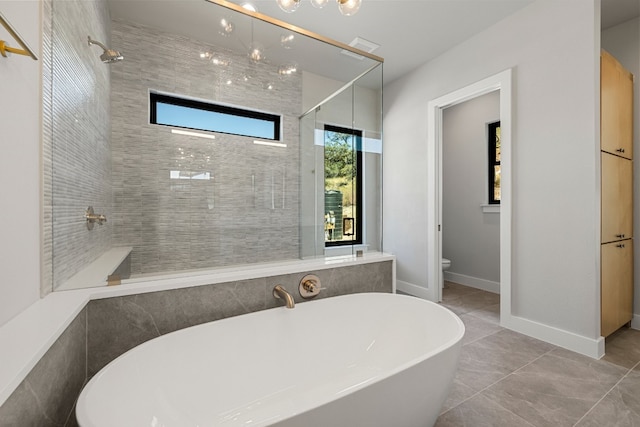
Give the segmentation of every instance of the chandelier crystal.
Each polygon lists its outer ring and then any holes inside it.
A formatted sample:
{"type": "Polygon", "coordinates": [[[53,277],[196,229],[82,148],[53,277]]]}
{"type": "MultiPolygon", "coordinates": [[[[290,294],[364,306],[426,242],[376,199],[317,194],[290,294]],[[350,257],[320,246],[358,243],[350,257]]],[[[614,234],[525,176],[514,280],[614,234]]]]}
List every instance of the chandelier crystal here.
{"type": "Polygon", "coordinates": [[[310,0],[313,6],[320,9],[322,8],[327,4],[329,0],[310,0]]]}
{"type": "MultiPolygon", "coordinates": [[[[342,14],[346,16],[351,16],[358,12],[362,2],[362,0],[336,0],[339,9],[342,14]]],[[[294,13],[298,8],[302,0],[276,0],[280,8],[287,13],[294,13]]],[[[323,8],[327,4],[329,0],[310,0],[313,6],[317,8],[323,8]]]]}
{"type": "Polygon", "coordinates": [[[358,12],[361,5],[362,0],[337,0],[339,9],[342,14],[346,16],[351,16],[358,12]]]}
{"type": "Polygon", "coordinates": [[[289,13],[295,12],[299,6],[301,0],[277,0],[277,2],[279,6],[284,12],[289,13]]]}

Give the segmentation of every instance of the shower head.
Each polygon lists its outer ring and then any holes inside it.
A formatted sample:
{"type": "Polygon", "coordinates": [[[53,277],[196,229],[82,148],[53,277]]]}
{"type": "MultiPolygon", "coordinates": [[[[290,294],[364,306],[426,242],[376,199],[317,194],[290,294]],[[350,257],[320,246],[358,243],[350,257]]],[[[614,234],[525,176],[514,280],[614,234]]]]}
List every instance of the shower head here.
{"type": "Polygon", "coordinates": [[[88,45],[96,45],[102,48],[104,52],[100,57],[103,63],[112,63],[117,62],[123,60],[123,56],[118,51],[108,48],[101,43],[95,40],[92,40],[90,36],[88,36],[88,45]]]}

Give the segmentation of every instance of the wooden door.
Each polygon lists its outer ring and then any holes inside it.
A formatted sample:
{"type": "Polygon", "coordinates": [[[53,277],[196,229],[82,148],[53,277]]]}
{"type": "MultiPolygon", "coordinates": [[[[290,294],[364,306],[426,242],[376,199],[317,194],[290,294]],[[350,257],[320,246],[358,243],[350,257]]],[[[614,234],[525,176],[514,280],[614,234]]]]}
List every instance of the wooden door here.
{"type": "Polygon", "coordinates": [[[631,159],[633,154],[633,75],[629,72],[611,55],[605,51],[602,51],[601,60],[601,150],[631,159]]]}
{"type": "Polygon", "coordinates": [[[617,330],[626,323],[630,322],[633,316],[633,240],[624,240],[619,242],[608,243],[602,246],[602,257],[601,315],[600,332],[602,336],[606,337],[617,330]]]}
{"type": "Polygon", "coordinates": [[[601,158],[601,243],[606,243],[633,237],[633,161],[603,152],[601,158]]]}

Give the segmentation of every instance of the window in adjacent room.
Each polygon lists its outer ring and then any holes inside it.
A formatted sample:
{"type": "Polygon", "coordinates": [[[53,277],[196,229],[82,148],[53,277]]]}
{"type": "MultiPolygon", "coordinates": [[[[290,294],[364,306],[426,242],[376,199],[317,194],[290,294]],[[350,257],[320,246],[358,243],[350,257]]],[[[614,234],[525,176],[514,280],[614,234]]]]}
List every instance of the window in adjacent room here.
{"type": "Polygon", "coordinates": [[[324,204],[325,208],[324,217],[325,245],[332,246],[362,244],[362,131],[328,125],[325,125],[324,132],[324,168],[325,172],[324,181],[324,204]]]}
{"type": "Polygon", "coordinates": [[[488,201],[489,204],[500,204],[501,196],[500,176],[501,172],[501,147],[500,143],[501,139],[500,121],[488,124],[488,127],[488,201]]]}
{"type": "Polygon", "coordinates": [[[230,134],[277,141],[280,140],[280,130],[281,116],[273,114],[245,109],[158,93],[150,92],[150,123],[155,124],[190,129],[230,134]]]}

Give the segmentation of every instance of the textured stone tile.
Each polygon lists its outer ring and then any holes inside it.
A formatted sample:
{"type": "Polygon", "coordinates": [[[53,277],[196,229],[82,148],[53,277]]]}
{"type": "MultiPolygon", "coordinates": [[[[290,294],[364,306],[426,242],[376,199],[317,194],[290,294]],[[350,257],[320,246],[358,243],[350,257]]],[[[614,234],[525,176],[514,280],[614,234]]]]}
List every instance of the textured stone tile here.
{"type": "Polygon", "coordinates": [[[502,379],[512,372],[526,365],[556,347],[543,342],[508,330],[503,330],[469,344],[463,346],[461,350],[460,359],[456,380],[475,391],[479,391],[502,379]]]}
{"type": "Polygon", "coordinates": [[[637,371],[632,371],[617,385],[576,425],[580,427],[599,427],[607,425],[614,425],[618,427],[631,427],[640,426],[640,373],[637,371]]]}
{"type": "Polygon", "coordinates": [[[86,378],[86,308],[74,320],[65,331],[45,354],[10,397],[0,408],[0,426],[15,427],[32,426],[36,427],[59,426],[64,426],[74,406],[76,398],[80,392],[86,378]]]}
{"type": "Polygon", "coordinates": [[[240,81],[245,74],[277,75],[277,66],[265,64],[255,65],[241,55],[224,51],[234,65],[223,71],[200,58],[200,52],[207,50],[223,53],[218,47],[128,22],[114,21],[112,25],[113,44],[119,47],[127,59],[112,69],[113,102],[112,107],[114,125],[112,135],[113,169],[114,215],[120,219],[114,234],[115,244],[133,246],[132,273],[136,274],[205,268],[298,258],[298,208],[299,153],[298,146],[301,79],[299,75],[279,87],[277,97],[264,90],[261,83],[240,81]],[[256,145],[247,137],[220,134],[214,141],[169,134],[166,128],[147,123],[148,88],[170,93],[283,114],[283,138],[288,148],[275,150],[256,145]],[[212,179],[203,181],[169,179],[171,170],[210,172],[212,179]],[[136,219],[143,210],[146,220],[141,224],[136,219]],[[226,85],[230,78],[236,84],[226,85]]]}
{"type": "Polygon", "coordinates": [[[489,322],[474,316],[470,313],[459,316],[465,326],[465,334],[463,338],[463,345],[468,344],[482,338],[486,337],[504,329],[493,322],[489,322]]]}
{"type": "Polygon", "coordinates": [[[195,325],[283,305],[272,294],[273,287],[277,284],[283,285],[299,304],[305,301],[298,294],[298,285],[305,274],[316,274],[325,288],[317,298],[360,292],[391,292],[392,280],[392,261],[374,263],[254,279],[234,282],[230,282],[92,301],[89,305],[88,358],[89,377],[93,375],[117,356],[148,340],[167,333],[195,325]]]}
{"type": "Polygon", "coordinates": [[[483,392],[485,396],[537,426],[572,426],[625,374],[626,370],[610,363],[596,360],[562,349],[555,349],[529,364],[483,392]]]}
{"type": "Polygon", "coordinates": [[[605,354],[603,360],[628,368],[631,368],[640,362],[640,331],[628,328],[623,328],[606,338],[605,345],[605,354]]]}
{"type": "Polygon", "coordinates": [[[469,294],[478,292],[480,290],[473,288],[453,282],[444,281],[443,290],[442,292],[443,296],[443,301],[446,301],[457,298],[461,296],[469,294]]]}
{"type": "Polygon", "coordinates": [[[467,314],[484,320],[496,324],[500,325],[500,303],[492,305],[487,306],[468,312],[467,314]]]}
{"type": "Polygon", "coordinates": [[[436,422],[435,427],[530,427],[534,427],[534,425],[529,423],[525,420],[517,415],[509,411],[480,394],[479,395],[448,411],[441,415],[436,422]]]}
{"type": "Polygon", "coordinates": [[[477,391],[466,385],[461,382],[456,378],[453,382],[450,392],[441,409],[441,414],[455,407],[473,396],[477,391]]]}
{"type": "Polygon", "coordinates": [[[152,316],[139,305],[132,301],[135,297],[119,297],[92,301],[87,306],[88,320],[87,353],[88,377],[91,377],[112,360],[130,349],[142,343],[160,335],[158,329],[152,316]]]}
{"type": "Polygon", "coordinates": [[[448,299],[445,302],[443,299],[442,305],[448,308],[459,315],[474,311],[489,306],[499,304],[500,300],[500,295],[484,291],[476,291],[478,292],[467,293],[448,299]]]}
{"type": "Polygon", "coordinates": [[[44,257],[46,265],[50,264],[54,275],[45,277],[55,288],[111,247],[111,223],[88,231],[83,216],[88,206],[94,206],[97,213],[105,213],[109,219],[112,211],[110,134],[111,124],[109,113],[111,94],[110,69],[98,59],[102,50],[87,46],[86,34],[109,45],[110,21],[107,2],[57,1],[54,7],[48,1],[45,10],[50,10],[54,24],[45,28],[48,42],[44,47],[51,55],[43,54],[43,84],[48,90],[43,91],[43,126],[50,132],[44,132],[43,149],[47,157],[44,178],[44,185],[46,209],[51,208],[52,222],[44,230],[44,240],[53,242],[51,246],[45,246],[44,257]]]}

